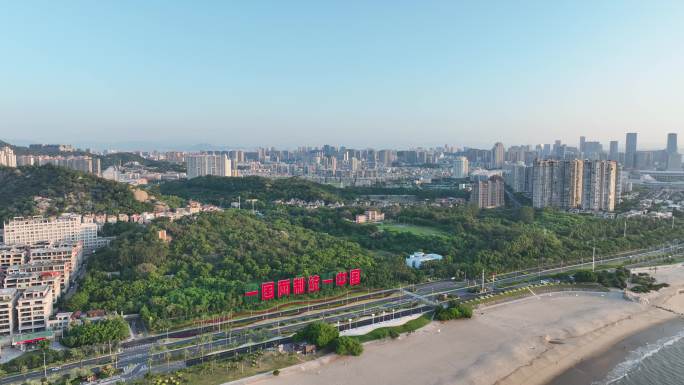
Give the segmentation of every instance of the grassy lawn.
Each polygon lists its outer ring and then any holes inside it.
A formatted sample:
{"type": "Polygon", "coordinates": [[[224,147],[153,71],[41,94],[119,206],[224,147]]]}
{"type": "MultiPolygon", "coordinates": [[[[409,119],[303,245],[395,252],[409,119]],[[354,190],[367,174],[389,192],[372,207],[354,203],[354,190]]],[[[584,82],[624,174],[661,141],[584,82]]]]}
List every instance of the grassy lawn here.
{"type": "Polygon", "coordinates": [[[407,322],[401,325],[392,327],[384,327],[372,330],[372,331],[366,334],[355,337],[362,343],[386,338],[390,337],[391,330],[399,334],[411,332],[419,329],[427,325],[431,322],[432,314],[428,313],[407,322]]]}
{"type": "Polygon", "coordinates": [[[398,233],[405,232],[411,233],[415,235],[424,236],[447,236],[447,234],[442,230],[430,227],[407,224],[391,223],[382,223],[377,225],[379,229],[390,232],[398,233]]]}

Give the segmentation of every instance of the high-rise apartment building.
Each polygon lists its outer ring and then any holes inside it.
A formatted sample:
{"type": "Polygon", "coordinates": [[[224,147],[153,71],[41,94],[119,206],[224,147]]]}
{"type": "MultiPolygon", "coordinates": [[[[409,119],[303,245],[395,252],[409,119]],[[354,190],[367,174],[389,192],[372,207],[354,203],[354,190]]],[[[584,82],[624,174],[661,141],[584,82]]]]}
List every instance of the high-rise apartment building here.
{"type": "Polygon", "coordinates": [[[0,166],[12,167],[16,167],[17,165],[17,161],[16,157],[12,148],[8,146],[3,146],[5,147],[0,148],[0,166]]]}
{"type": "Polygon", "coordinates": [[[192,155],[186,155],[185,159],[188,179],[197,177],[210,175],[217,176],[228,177],[233,175],[231,161],[225,154],[214,155],[208,154],[194,154],[192,155]]]}
{"type": "Polygon", "coordinates": [[[615,206],[617,193],[618,171],[617,163],[614,161],[585,161],[583,167],[583,176],[582,209],[596,211],[613,211],[615,206]]]}
{"type": "Polygon", "coordinates": [[[627,133],[626,136],[625,160],[624,164],[625,168],[631,169],[637,167],[637,133],[627,133]]]}
{"type": "Polygon", "coordinates": [[[453,178],[467,178],[469,173],[469,162],[467,158],[463,156],[460,156],[455,158],[453,166],[453,178]]]}
{"type": "Polygon", "coordinates": [[[669,133],[667,137],[667,141],[666,156],[667,156],[666,163],[667,170],[674,171],[682,171],[682,157],[678,152],[677,137],[677,133],[669,133]]]}
{"type": "Polygon", "coordinates": [[[531,178],[529,174],[531,173],[532,167],[524,165],[523,161],[511,164],[504,164],[504,181],[514,192],[523,193],[531,192],[531,186],[530,182],[531,178]]]}
{"type": "Polygon", "coordinates": [[[505,149],[503,144],[499,142],[496,142],[492,149],[492,156],[491,158],[492,160],[490,168],[499,169],[503,167],[505,154],[505,149]]]}
{"type": "Polygon", "coordinates": [[[618,186],[620,169],[617,162],[600,160],[567,160],[563,161],[547,160],[545,161],[536,161],[533,167],[533,206],[536,208],[553,207],[561,209],[580,209],[596,211],[613,211],[615,206],[619,199],[620,191],[618,186]]]}
{"type": "Polygon", "coordinates": [[[97,223],[83,223],[80,215],[71,214],[67,214],[56,218],[35,217],[29,218],[18,217],[5,222],[3,231],[5,244],[12,245],[27,245],[32,246],[48,242],[54,242],[58,243],[67,242],[82,242],[83,249],[87,251],[91,251],[103,245],[101,240],[97,235],[97,223]]]}
{"type": "Polygon", "coordinates": [[[608,160],[617,161],[619,161],[619,156],[618,141],[610,141],[609,151],[608,160]]]}
{"type": "Polygon", "coordinates": [[[498,175],[495,175],[486,180],[476,180],[473,184],[471,195],[470,202],[476,205],[480,208],[494,208],[503,206],[505,203],[504,197],[505,193],[504,186],[504,181],[502,177],[498,175]]]}
{"type": "Polygon", "coordinates": [[[384,166],[391,166],[394,161],[396,161],[396,151],[392,150],[390,150],[384,149],[386,150],[382,150],[378,151],[378,162],[384,166]]]}
{"type": "Polygon", "coordinates": [[[583,173],[583,162],[579,160],[536,160],[533,166],[532,190],[533,196],[533,206],[536,208],[553,207],[561,209],[581,208],[583,173]]]}
{"type": "Polygon", "coordinates": [[[101,163],[100,158],[88,156],[51,156],[43,155],[39,156],[27,155],[18,157],[17,161],[20,166],[29,166],[33,165],[38,166],[50,165],[67,168],[74,170],[97,175],[101,175],[101,163]]]}
{"type": "Polygon", "coordinates": [[[667,138],[667,147],[666,149],[668,153],[678,153],[677,134],[678,133],[668,133],[667,138]]]}

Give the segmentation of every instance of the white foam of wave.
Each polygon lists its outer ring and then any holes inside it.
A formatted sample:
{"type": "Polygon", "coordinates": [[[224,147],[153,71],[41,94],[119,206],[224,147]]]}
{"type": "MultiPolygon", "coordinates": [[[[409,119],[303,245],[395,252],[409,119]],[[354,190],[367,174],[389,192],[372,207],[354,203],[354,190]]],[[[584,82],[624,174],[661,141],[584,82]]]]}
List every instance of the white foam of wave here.
{"type": "Polygon", "coordinates": [[[631,352],[624,361],[619,364],[607,375],[605,379],[599,382],[593,382],[592,385],[610,385],[624,378],[637,367],[646,359],[656,354],[664,348],[668,347],[681,340],[684,339],[684,329],[674,336],[663,338],[654,343],[643,346],[631,352]]]}

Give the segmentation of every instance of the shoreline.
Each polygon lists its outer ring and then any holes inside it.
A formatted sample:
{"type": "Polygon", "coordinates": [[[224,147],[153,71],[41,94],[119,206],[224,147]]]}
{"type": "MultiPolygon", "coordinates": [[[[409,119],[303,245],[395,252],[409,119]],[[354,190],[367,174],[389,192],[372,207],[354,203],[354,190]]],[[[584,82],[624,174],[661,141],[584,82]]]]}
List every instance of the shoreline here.
{"type": "Polygon", "coordinates": [[[639,296],[652,305],[649,311],[654,312],[659,310],[670,315],[660,322],[656,322],[650,325],[627,334],[612,344],[601,349],[585,354],[585,359],[560,372],[552,379],[543,385],[588,385],[595,381],[602,381],[619,364],[625,361],[631,352],[649,344],[655,343],[664,337],[673,337],[684,329],[684,319],[681,315],[684,311],[684,284],[682,279],[681,264],[659,266],[655,271],[650,268],[635,269],[635,271],[642,271],[650,273],[661,282],[669,282],[673,285],[660,291],[639,296]]]}
{"type": "Polygon", "coordinates": [[[659,268],[657,274],[659,282],[668,282],[673,285],[658,292],[635,296],[616,290],[606,293],[546,293],[507,303],[494,304],[476,309],[474,319],[462,321],[434,322],[410,335],[404,335],[396,340],[384,340],[365,345],[363,357],[326,356],[308,363],[283,369],[277,379],[271,376],[243,379],[242,384],[269,383],[306,385],[327,382],[342,384],[368,385],[429,383],[436,385],[588,385],[592,381],[584,382],[575,374],[582,370],[592,378],[601,379],[632,350],[654,338],[662,337],[663,331],[684,326],[680,315],[684,310],[684,296],[680,292],[684,285],[684,268],[659,268]],[[562,382],[564,375],[576,382],[562,382]]]}
{"type": "MultiPolygon", "coordinates": [[[[494,385],[553,385],[558,378],[574,368],[580,368],[582,364],[598,356],[605,354],[625,340],[665,324],[679,320],[675,315],[660,309],[651,308],[641,313],[631,315],[584,334],[571,337],[572,344],[556,345],[549,348],[531,361],[519,367],[511,373],[495,382],[494,385]]],[[[630,352],[628,351],[623,355],[614,358],[616,364],[630,352]]],[[[608,373],[613,367],[605,369],[604,375],[608,373]]],[[[592,383],[583,383],[579,384],[587,385],[592,383]]]]}
{"type": "Polygon", "coordinates": [[[651,326],[626,337],[607,349],[590,355],[586,359],[563,372],[546,385],[588,385],[596,382],[605,380],[611,371],[619,364],[625,361],[633,351],[649,344],[655,343],[665,337],[673,337],[679,332],[684,329],[684,319],[675,318],[651,326]]]}

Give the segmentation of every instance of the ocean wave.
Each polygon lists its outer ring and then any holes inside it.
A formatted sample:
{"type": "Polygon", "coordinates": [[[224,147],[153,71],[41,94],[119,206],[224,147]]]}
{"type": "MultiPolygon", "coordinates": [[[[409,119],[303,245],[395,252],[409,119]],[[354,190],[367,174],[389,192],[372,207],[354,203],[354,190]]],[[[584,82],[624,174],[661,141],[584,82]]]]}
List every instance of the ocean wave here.
{"type": "Polygon", "coordinates": [[[591,385],[608,385],[613,384],[629,375],[634,369],[638,368],[641,363],[645,360],[661,351],[663,349],[676,343],[684,338],[684,330],[683,330],[673,336],[663,338],[654,343],[648,344],[637,349],[629,353],[626,359],[615,367],[606,377],[603,381],[594,381],[591,385]]]}

